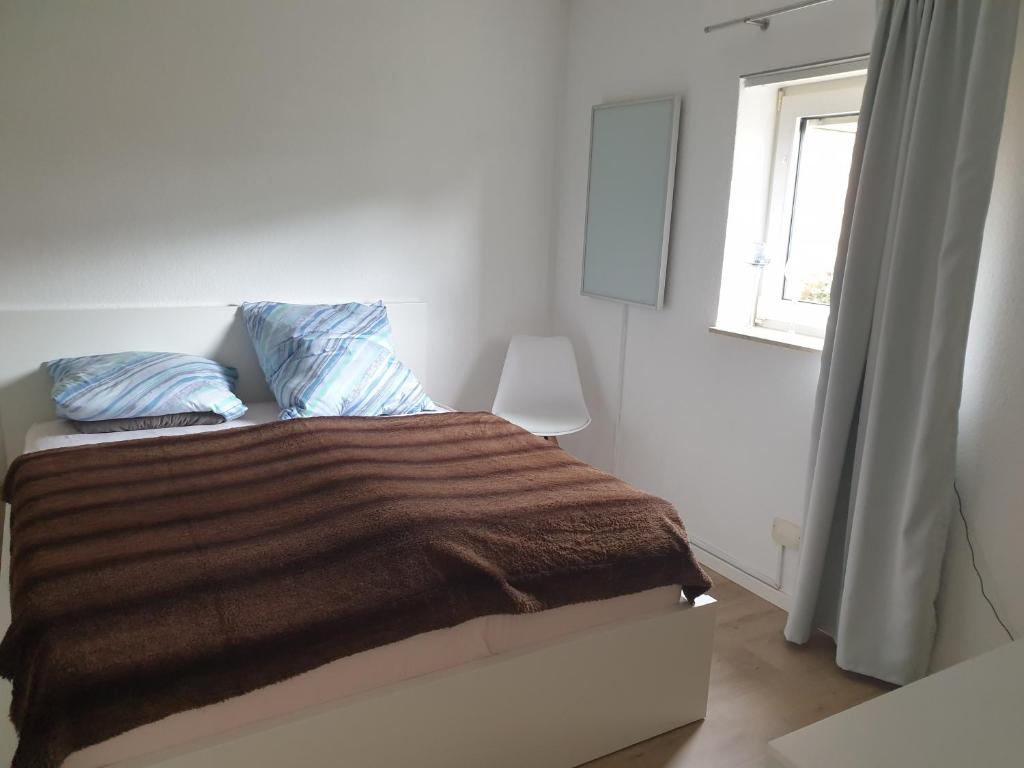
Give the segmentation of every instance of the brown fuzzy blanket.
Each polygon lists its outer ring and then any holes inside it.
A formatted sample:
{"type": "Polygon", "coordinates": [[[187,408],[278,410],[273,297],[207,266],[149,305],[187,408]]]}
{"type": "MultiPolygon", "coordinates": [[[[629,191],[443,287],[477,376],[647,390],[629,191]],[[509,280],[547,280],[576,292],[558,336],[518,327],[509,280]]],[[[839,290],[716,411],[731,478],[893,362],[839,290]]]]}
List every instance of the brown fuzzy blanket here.
{"type": "Polygon", "coordinates": [[[12,625],[0,647],[0,672],[15,683],[11,716],[20,734],[15,768],[56,768],[69,753],[173,713],[214,703],[290,677],[344,656],[489,614],[521,614],[678,583],[691,600],[711,586],[689,549],[683,526],[672,506],[576,460],[555,446],[487,413],[454,413],[385,419],[315,418],[195,435],[51,450],[22,456],[11,466],[3,490],[12,507],[12,625]]]}

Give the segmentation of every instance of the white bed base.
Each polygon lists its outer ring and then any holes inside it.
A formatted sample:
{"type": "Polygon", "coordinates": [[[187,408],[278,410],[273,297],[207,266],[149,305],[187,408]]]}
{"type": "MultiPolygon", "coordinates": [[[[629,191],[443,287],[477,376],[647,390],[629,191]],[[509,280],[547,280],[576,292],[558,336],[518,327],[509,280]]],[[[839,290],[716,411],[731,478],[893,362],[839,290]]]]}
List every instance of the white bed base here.
{"type": "MultiPolygon", "coordinates": [[[[311,768],[479,767],[484,768],[569,768],[699,719],[705,716],[716,605],[707,595],[692,606],[685,603],[661,613],[580,632],[549,643],[496,656],[333,702],[329,705],[121,764],[115,768],[234,768],[284,765],[311,768]]],[[[183,352],[208,356],[239,368],[241,399],[252,401],[271,399],[235,307],[166,307],[158,308],[0,311],[0,428],[6,453],[2,468],[19,454],[29,424],[53,418],[48,379],[38,365],[56,357],[141,349],[183,352]]],[[[421,302],[388,302],[398,354],[423,379],[429,361],[426,305],[421,302]]],[[[0,573],[0,628],[9,624],[7,523],[4,519],[4,553],[0,573]]],[[[0,762],[13,754],[16,742],[9,722],[0,725],[0,762]]],[[[0,709],[9,708],[10,684],[0,682],[0,709]]]]}
{"type": "Polygon", "coordinates": [[[705,595],[692,606],[684,604],[670,611],[581,632],[548,644],[496,656],[359,695],[290,718],[260,725],[217,740],[118,764],[116,768],[250,768],[290,766],[309,768],[456,768],[569,768],[705,717],[716,604],[705,595]]]}

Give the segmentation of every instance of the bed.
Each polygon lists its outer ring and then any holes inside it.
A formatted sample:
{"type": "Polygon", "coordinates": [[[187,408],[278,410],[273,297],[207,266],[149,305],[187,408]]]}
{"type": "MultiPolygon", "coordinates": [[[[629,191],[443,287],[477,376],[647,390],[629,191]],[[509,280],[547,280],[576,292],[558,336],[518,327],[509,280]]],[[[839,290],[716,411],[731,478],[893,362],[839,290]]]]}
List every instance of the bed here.
{"type": "MultiPolygon", "coordinates": [[[[486,615],[359,652],[252,692],[174,715],[73,753],[64,765],[85,768],[101,765],[231,766],[279,764],[377,766],[507,765],[572,766],[704,716],[715,603],[704,595],[691,604],[680,598],[679,587],[663,586],[522,615],[486,615]]],[[[0,313],[7,338],[16,340],[0,372],[0,409],[8,461],[23,452],[82,442],[53,421],[35,369],[39,360],[60,355],[94,353],[103,349],[149,347],[214,356],[242,371],[241,397],[254,405],[247,416],[254,425],[271,418],[274,407],[259,403],[268,399],[232,307],[121,310],[84,310],[0,313]]],[[[429,385],[425,304],[418,302],[389,303],[398,351],[429,385]]]]}

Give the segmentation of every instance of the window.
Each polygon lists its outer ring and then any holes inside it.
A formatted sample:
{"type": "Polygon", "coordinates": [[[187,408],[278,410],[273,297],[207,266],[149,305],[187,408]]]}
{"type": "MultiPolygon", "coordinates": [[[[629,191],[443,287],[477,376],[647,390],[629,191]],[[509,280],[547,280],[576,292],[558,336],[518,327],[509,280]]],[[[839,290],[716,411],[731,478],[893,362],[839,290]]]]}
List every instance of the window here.
{"type": "Polygon", "coordinates": [[[775,148],[764,253],[768,263],[761,270],[753,324],[808,335],[823,335],[828,315],[832,275],[842,221],[863,83],[860,77],[854,82],[834,81],[779,89],[775,148]]]}
{"type": "Polygon", "coordinates": [[[739,326],[821,338],[828,318],[832,276],[840,233],[861,99],[865,78],[860,70],[771,83],[745,84],[741,91],[726,246],[726,256],[718,323],[734,330],[739,326]]]}

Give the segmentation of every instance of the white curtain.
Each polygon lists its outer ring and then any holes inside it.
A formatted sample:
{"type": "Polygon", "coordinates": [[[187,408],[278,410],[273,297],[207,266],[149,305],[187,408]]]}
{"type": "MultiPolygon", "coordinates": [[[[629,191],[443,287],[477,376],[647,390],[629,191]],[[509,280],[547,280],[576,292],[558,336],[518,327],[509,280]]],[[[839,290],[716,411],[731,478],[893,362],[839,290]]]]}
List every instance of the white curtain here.
{"type": "Polygon", "coordinates": [[[935,628],[934,607],[951,508],[960,394],[971,305],[1008,84],[1020,0],[889,0],[881,3],[857,137],[816,402],[809,491],[796,596],[785,632],[787,639],[803,644],[816,626],[835,638],[840,667],[903,685],[926,674],[935,628]]]}

